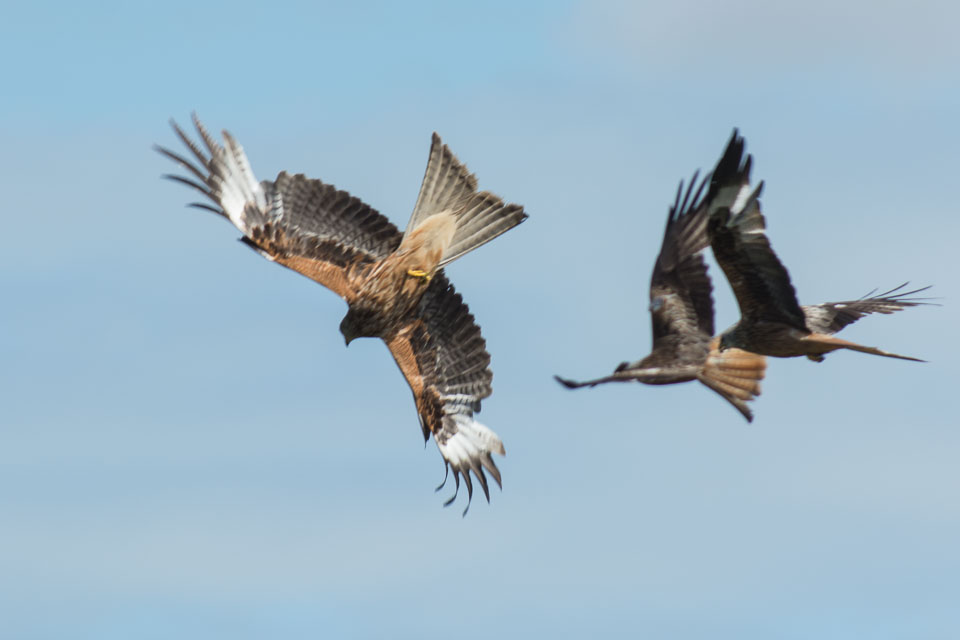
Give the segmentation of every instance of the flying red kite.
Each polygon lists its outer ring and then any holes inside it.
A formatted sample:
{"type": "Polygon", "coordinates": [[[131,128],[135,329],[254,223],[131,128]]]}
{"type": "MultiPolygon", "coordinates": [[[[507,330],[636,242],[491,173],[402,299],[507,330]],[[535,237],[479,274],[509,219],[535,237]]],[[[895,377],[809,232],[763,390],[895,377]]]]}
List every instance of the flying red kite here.
{"type": "Polygon", "coordinates": [[[836,338],[831,335],[869,313],[890,313],[921,304],[923,299],[909,297],[930,287],[896,294],[905,284],[879,295],[850,301],[800,306],[787,271],[774,252],[765,233],[765,220],[760,210],[759,197],[763,188],[762,181],[752,193],[746,194],[730,206],[716,209],[711,215],[707,227],[711,245],[715,258],[724,271],[737,299],[741,314],[740,321],[721,335],[720,349],[737,348],[774,357],[790,357],[805,356],[820,363],[825,354],[842,348],[887,357],[923,362],[919,359],[888,352],[836,338]]]}
{"type": "Polygon", "coordinates": [[[492,394],[490,360],[479,326],[444,274],[443,266],[521,223],[527,216],[520,205],[508,204],[490,192],[477,190],[477,180],[434,133],[425,175],[414,209],[404,234],[369,205],[323,181],[281,172],[274,181],[257,182],[242,147],[224,130],[222,147],[193,115],[193,122],[205,148],[192,141],[173,121],[173,129],[194,158],[190,159],[160,146],[155,149],[187,170],[193,177],[164,176],[197,189],[213,202],[192,204],[225,217],[243,233],[242,241],[266,258],[302,274],[335,292],[347,302],[349,308],[339,327],[347,344],[358,336],[383,338],[412,390],[425,440],[432,434],[445,463],[446,473],[452,469],[458,491],[461,474],[468,490],[468,510],[472,495],[471,471],[490,502],[485,469],[500,486],[502,479],[491,455],[506,453],[497,434],[474,419],[483,399],[492,394]]]}
{"type": "Polygon", "coordinates": [[[743,143],[734,135],[713,172],[706,195],[701,196],[708,179],[704,178],[696,192],[691,196],[698,175],[694,173],[685,194],[681,182],[673,205],[670,209],[661,249],[654,266],[650,287],[650,308],[653,330],[653,348],[648,356],[636,362],[620,364],[611,376],[584,382],[576,382],[555,376],[559,382],[570,389],[610,382],[636,381],[652,385],[671,384],[698,380],[730,402],[748,421],[752,421],[752,413],[746,403],[760,394],[760,382],[765,376],[766,359],[762,356],[733,348],[722,353],[717,350],[718,339],[714,338],[714,314],[711,283],[702,254],[708,244],[706,225],[711,212],[718,207],[730,207],[749,188],[750,157],[742,164],[743,143]]]}

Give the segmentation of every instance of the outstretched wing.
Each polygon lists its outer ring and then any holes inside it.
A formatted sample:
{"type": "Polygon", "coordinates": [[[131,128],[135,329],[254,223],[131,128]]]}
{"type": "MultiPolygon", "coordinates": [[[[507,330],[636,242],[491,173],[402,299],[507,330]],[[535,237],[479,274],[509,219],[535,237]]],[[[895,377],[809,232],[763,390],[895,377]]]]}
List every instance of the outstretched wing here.
{"type": "Polygon", "coordinates": [[[858,300],[802,306],[806,319],[806,325],[812,332],[831,335],[865,316],[873,313],[890,314],[908,307],[930,304],[926,298],[911,297],[930,288],[929,286],[905,292],[897,293],[909,284],[905,283],[882,294],[875,295],[871,292],[858,300]]]}
{"type": "MultiPolygon", "coordinates": [[[[440,270],[432,279],[418,306],[407,323],[385,341],[412,390],[425,440],[432,434],[445,463],[446,471],[453,469],[457,490],[462,476],[468,491],[468,510],[473,488],[470,473],[478,480],[488,502],[490,493],[484,469],[501,485],[500,473],[492,458],[492,453],[505,454],[502,442],[494,432],[474,419],[474,413],[481,411],[481,400],[492,393],[490,359],[479,327],[460,296],[440,270]]],[[[456,497],[455,493],[445,504],[451,504],[456,497]]]]}
{"type": "Polygon", "coordinates": [[[708,338],[714,333],[714,313],[711,284],[702,252],[709,244],[706,227],[711,214],[718,209],[731,207],[739,199],[749,195],[750,160],[741,163],[744,146],[743,140],[735,131],[712,173],[704,178],[694,192],[698,174],[694,173],[685,192],[683,182],[679,184],[674,202],[669,211],[663,242],[652,273],[650,291],[654,349],[668,335],[699,333],[708,338]],[[708,183],[710,188],[703,195],[704,188],[708,183]]]}
{"type": "MultiPolygon", "coordinates": [[[[765,233],[765,220],[760,210],[759,198],[763,187],[762,181],[752,193],[742,192],[732,206],[719,208],[711,214],[706,227],[715,258],[723,270],[736,296],[742,317],[749,323],[763,321],[784,323],[801,330],[806,330],[805,320],[787,271],[775,254],[765,233]]],[[[752,157],[747,156],[745,167],[748,176],[752,157]]]]}
{"type": "Polygon", "coordinates": [[[202,141],[203,148],[188,137],[175,122],[171,122],[174,131],[190,152],[189,158],[159,146],[154,147],[158,152],[181,165],[192,176],[164,176],[194,188],[211,200],[214,205],[193,202],[192,206],[212,211],[230,220],[244,235],[242,240],[267,258],[290,268],[329,288],[349,302],[356,295],[347,274],[350,268],[372,262],[389,255],[400,243],[401,235],[395,226],[371,207],[349,194],[321,181],[283,172],[273,181],[257,182],[242,147],[224,130],[224,147],[214,139],[194,115],[193,122],[202,141]]]}
{"type": "Polygon", "coordinates": [[[712,287],[702,253],[708,243],[705,230],[707,205],[700,199],[708,178],[703,180],[691,198],[698,174],[695,172],[684,195],[682,181],[678,188],[675,202],[669,211],[663,242],[652,272],[650,287],[650,308],[655,350],[667,336],[697,334],[712,336],[714,325],[712,287]]]}

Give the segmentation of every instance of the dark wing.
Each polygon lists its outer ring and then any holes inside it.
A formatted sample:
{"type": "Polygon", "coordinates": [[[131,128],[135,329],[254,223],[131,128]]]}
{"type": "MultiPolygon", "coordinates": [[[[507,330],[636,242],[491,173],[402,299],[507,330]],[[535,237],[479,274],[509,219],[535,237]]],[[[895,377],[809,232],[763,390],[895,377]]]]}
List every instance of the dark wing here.
{"type": "MultiPolygon", "coordinates": [[[[763,186],[762,181],[753,192],[743,191],[731,206],[719,208],[711,214],[707,226],[711,247],[735,294],[743,319],[750,324],[760,321],[784,323],[801,330],[806,330],[805,320],[787,271],[773,251],[765,232],[765,221],[760,209],[759,199],[763,186]]],[[[745,166],[748,175],[752,157],[747,156],[745,166]]]]}
{"type": "Polygon", "coordinates": [[[807,328],[816,333],[833,334],[863,317],[873,313],[890,314],[908,307],[931,304],[927,302],[928,298],[911,297],[930,288],[929,286],[905,292],[897,293],[909,284],[905,283],[882,294],[875,295],[871,292],[858,300],[803,306],[807,328]]]}
{"type": "MultiPolygon", "coordinates": [[[[501,485],[500,474],[492,458],[492,453],[505,454],[502,442],[494,432],[474,419],[474,413],[481,411],[481,400],[492,393],[492,373],[489,368],[490,359],[479,327],[460,297],[440,270],[432,279],[418,306],[407,323],[385,341],[412,390],[425,440],[432,434],[444,459],[446,471],[453,470],[457,489],[462,475],[468,491],[468,510],[472,492],[471,471],[479,482],[486,498],[489,502],[489,488],[484,469],[501,485]]],[[[445,504],[451,504],[456,497],[455,493],[445,504]]]]}
{"type": "Polygon", "coordinates": [[[652,272],[650,287],[650,306],[653,334],[654,350],[668,336],[679,334],[686,335],[700,333],[708,337],[713,334],[714,316],[711,284],[701,251],[707,246],[706,229],[706,205],[700,198],[708,179],[701,181],[696,193],[692,194],[697,178],[695,172],[685,193],[682,181],[678,188],[675,202],[669,211],[663,242],[652,272]]]}
{"type": "Polygon", "coordinates": [[[684,194],[682,181],[677,190],[675,201],[669,211],[663,242],[652,273],[650,291],[654,344],[654,350],[663,338],[670,335],[699,333],[708,338],[714,334],[714,314],[711,284],[702,252],[709,244],[706,227],[711,214],[719,208],[729,208],[749,191],[750,159],[741,164],[744,145],[742,140],[735,131],[712,173],[702,180],[694,193],[698,173],[694,173],[684,194]],[[704,188],[708,183],[709,188],[704,196],[704,188]]]}
{"type": "Polygon", "coordinates": [[[158,152],[178,163],[192,175],[187,177],[172,175],[166,177],[197,189],[214,203],[193,203],[192,206],[212,211],[230,220],[244,235],[243,241],[268,258],[301,273],[327,287],[350,302],[355,293],[348,277],[349,268],[378,260],[390,254],[400,243],[401,235],[395,226],[371,207],[349,194],[321,181],[281,172],[275,181],[257,182],[242,148],[227,132],[223,132],[225,148],[213,138],[194,115],[193,121],[205,148],[201,147],[187,136],[175,122],[171,123],[175,132],[194,158],[190,159],[163,147],[154,147],[158,152]]]}

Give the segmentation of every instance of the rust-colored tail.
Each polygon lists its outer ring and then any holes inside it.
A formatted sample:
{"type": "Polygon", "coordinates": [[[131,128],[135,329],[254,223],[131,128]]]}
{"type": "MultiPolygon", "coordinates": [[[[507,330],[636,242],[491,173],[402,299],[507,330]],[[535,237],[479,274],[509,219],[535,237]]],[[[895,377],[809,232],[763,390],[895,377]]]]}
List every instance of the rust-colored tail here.
{"type": "Polygon", "coordinates": [[[817,359],[817,356],[839,349],[846,349],[881,356],[920,362],[927,362],[920,359],[888,352],[872,347],[865,346],[828,335],[820,333],[813,333],[803,338],[803,341],[811,346],[809,357],[813,355],[812,359],[817,359]]]}
{"type": "Polygon", "coordinates": [[[765,377],[766,357],[734,348],[718,351],[719,339],[715,337],[711,344],[711,351],[698,377],[699,381],[720,395],[734,406],[748,421],[752,421],[753,415],[746,403],[761,394],[761,381],[765,377]]]}

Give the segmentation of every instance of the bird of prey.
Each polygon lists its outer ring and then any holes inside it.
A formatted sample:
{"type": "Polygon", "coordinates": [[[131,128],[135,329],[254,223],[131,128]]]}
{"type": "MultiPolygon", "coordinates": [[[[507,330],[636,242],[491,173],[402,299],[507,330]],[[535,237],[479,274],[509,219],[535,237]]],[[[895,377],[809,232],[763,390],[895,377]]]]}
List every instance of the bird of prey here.
{"type": "Polygon", "coordinates": [[[703,179],[694,194],[698,173],[694,174],[685,192],[681,181],[674,203],[670,208],[661,249],[654,266],[650,286],[650,310],[653,332],[653,347],[648,356],[636,362],[620,364],[612,375],[584,382],[576,382],[555,376],[560,383],[570,389],[610,382],[634,381],[654,385],[671,384],[698,380],[730,402],[748,421],[752,421],[752,413],[746,403],[760,394],[760,382],[765,375],[766,359],[762,356],[735,349],[719,353],[714,335],[714,313],[711,283],[702,254],[708,244],[706,226],[710,213],[718,207],[730,207],[749,186],[750,157],[742,165],[743,142],[733,136],[711,176],[703,179]],[[702,194],[709,178],[709,190],[702,194]]]}
{"type": "Polygon", "coordinates": [[[357,198],[319,180],[281,172],[274,181],[257,182],[243,149],[226,130],[220,145],[193,114],[193,122],[203,146],[195,142],[172,120],[172,127],[192,158],[159,146],[154,149],[183,167],[191,176],[165,175],[197,190],[213,203],[191,203],[225,217],[243,233],[241,240],[264,257],[300,273],[335,292],[349,304],[339,328],[347,344],[358,337],[379,337],[385,342],[412,390],[425,442],[432,434],[445,463],[444,484],[452,468],[457,490],[446,504],[452,503],[459,490],[461,475],[468,490],[468,508],[473,490],[471,471],[490,502],[486,470],[500,486],[501,476],[491,454],[506,454],[499,436],[473,417],[492,391],[490,361],[480,329],[463,300],[444,275],[443,266],[521,223],[527,216],[520,205],[508,204],[489,191],[478,191],[477,180],[434,132],[422,186],[405,232],[401,232],[381,214],[357,198]]]}
{"type": "Polygon", "coordinates": [[[800,307],[787,271],[775,254],[765,233],[765,219],[761,212],[759,198],[764,185],[762,181],[751,194],[745,190],[732,206],[719,207],[711,213],[707,229],[714,256],[726,275],[735,294],[742,318],[720,336],[720,351],[733,347],[769,356],[786,357],[806,356],[813,361],[821,362],[825,354],[842,348],[877,355],[915,361],[919,359],[888,352],[836,338],[832,335],[867,314],[876,313],[888,314],[909,307],[924,304],[923,299],[909,297],[928,288],[898,293],[905,285],[876,296],[868,296],[857,300],[800,307]]]}

